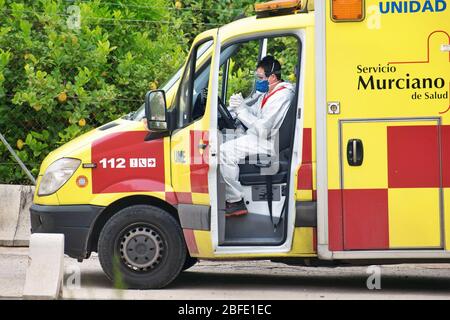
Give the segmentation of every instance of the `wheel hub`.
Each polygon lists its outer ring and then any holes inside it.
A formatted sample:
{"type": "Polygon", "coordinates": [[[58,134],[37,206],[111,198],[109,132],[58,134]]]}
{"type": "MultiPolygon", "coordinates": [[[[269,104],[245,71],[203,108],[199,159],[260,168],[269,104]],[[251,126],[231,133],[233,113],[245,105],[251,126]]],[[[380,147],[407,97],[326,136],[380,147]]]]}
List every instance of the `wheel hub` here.
{"type": "Polygon", "coordinates": [[[122,259],[128,267],[134,270],[144,271],[155,268],[161,261],[163,250],[163,242],[160,235],[156,231],[149,227],[142,226],[131,229],[122,236],[120,243],[120,253],[122,259]]]}

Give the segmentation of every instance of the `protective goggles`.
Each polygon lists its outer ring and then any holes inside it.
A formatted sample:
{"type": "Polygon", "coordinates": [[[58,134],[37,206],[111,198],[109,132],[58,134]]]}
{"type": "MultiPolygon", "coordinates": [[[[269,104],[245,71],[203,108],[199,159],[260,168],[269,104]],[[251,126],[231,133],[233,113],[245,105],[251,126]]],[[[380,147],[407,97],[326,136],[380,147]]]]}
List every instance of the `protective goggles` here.
{"type": "Polygon", "coordinates": [[[259,80],[263,80],[269,77],[273,74],[280,74],[280,70],[276,70],[274,71],[275,64],[273,61],[272,67],[270,71],[270,72],[259,73],[255,72],[255,79],[259,80]]]}

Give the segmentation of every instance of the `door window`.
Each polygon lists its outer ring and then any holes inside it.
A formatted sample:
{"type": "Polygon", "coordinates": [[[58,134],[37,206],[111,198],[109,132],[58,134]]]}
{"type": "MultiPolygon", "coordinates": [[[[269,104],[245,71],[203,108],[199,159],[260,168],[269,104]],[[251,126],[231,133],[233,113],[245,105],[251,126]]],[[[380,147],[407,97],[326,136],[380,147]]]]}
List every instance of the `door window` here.
{"type": "Polygon", "coordinates": [[[219,82],[220,96],[223,101],[228,101],[232,94],[241,92],[244,97],[249,96],[254,90],[255,79],[254,74],[256,66],[259,60],[268,55],[274,56],[281,63],[283,80],[296,84],[297,79],[299,60],[299,43],[297,38],[293,36],[278,36],[280,37],[263,38],[237,43],[223,50],[221,56],[221,67],[219,75],[219,82]]]}
{"type": "Polygon", "coordinates": [[[214,40],[208,39],[196,45],[186,65],[186,69],[180,84],[179,92],[175,101],[177,109],[177,128],[182,128],[204,115],[206,104],[206,97],[210,67],[210,60],[201,66],[196,63],[204,50],[212,45],[213,41],[214,40]]]}

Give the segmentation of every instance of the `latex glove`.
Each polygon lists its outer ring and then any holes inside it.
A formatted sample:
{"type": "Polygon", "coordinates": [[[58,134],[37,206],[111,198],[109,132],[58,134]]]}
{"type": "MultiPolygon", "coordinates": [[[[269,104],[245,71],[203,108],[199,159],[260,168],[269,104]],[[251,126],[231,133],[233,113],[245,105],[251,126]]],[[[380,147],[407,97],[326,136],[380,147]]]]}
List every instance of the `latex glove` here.
{"type": "Polygon", "coordinates": [[[241,105],[244,101],[244,99],[241,93],[239,93],[231,96],[229,102],[229,109],[231,110],[235,110],[242,106],[241,105]]]}

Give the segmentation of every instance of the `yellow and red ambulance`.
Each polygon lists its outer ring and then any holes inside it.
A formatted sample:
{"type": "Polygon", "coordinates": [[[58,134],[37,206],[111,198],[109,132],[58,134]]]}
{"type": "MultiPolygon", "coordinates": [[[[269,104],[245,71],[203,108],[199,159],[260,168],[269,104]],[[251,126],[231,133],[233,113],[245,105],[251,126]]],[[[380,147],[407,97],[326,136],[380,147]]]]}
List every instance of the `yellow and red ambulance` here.
{"type": "Polygon", "coordinates": [[[158,288],[166,286],[183,270],[193,265],[197,259],[261,259],[309,265],[369,264],[450,261],[450,3],[446,0],[389,1],[384,0],[282,0],[255,5],[256,15],[204,32],[195,38],[185,65],[162,89],[147,93],[145,108],[96,129],[51,152],[41,165],[31,214],[32,232],[64,233],[66,254],[82,261],[97,251],[105,273],[112,279],[120,275],[127,286],[135,288],[158,288]],[[279,131],[279,156],[268,161],[240,164],[239,180],[243,186],[248,215],[225,219],[224,182],[220,174],[219,152],[223,130],[235,128],[236,122],[225,106],[230,93],[251,88],[248,71],[239,61],[252,61],[253,69],[260,58],[269,54],[281,58],[283,73],[295,85],[296,94],[279,131]]]}

